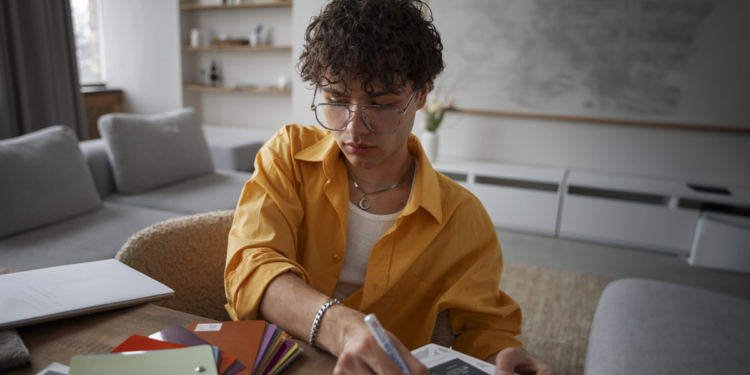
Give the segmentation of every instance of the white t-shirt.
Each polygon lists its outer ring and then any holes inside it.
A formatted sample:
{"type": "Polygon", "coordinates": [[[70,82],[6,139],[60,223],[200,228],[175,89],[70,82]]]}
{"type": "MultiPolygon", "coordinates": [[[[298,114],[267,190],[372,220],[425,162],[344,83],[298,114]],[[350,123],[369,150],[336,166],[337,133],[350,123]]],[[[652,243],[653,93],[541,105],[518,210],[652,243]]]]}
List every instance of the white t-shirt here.
{"type": "MultiPolygon", "coordinates": [[[[350,201],[347,219],[347,229],[344,262],[337,284],[333,293],[333,298],[343,301],[364,285],[369,258],[373,247],[394,224],[403,210],[392,214],[382,215],[372,214],[361,209],[350,201]]],[[[414,180],[412,179],[412,192],[414,180]]],[[[412,196],[410,191],[409,201],[412,196]]]]}

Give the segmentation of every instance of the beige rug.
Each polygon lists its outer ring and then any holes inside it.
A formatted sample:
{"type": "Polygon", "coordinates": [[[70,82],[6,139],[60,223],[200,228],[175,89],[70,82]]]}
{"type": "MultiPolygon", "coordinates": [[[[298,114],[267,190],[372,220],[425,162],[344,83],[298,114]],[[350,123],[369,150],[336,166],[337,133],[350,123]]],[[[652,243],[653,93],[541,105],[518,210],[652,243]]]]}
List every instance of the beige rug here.
{"type": "Polygon", "coordinates": [[[590,329],[597,304],[603,289],[613,279],[568,271],[505,263],[500,288],[517,301],[523,310],[522,333],[519,337],[530,354],[536,358],[552,366],[562,375],[582,375],[590,329]]]}

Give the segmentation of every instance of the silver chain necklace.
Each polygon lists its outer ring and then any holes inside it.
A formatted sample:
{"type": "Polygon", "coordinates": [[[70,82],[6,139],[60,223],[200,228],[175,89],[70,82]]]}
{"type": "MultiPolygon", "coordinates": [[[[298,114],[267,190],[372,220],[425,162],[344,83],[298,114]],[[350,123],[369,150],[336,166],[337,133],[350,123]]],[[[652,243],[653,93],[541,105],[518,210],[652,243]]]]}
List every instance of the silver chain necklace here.
{"type": "Polygon", "coordinates": [[[355,181],[358,179],[364,182],[368,183],[367,182],[358,177],[354,176],[349,169],[346,163],[342,158],[342,162],[343,161],[349,177],[352,181],[354,185],[362,194],[362,198],[359,203],[359,207],[363,210],[367,210],[371,207],[364,204],[369,200],[367,195],[373,195],[382,193],[391,190],[395,188],[400,184],[404,182],[412,170],[415,165],[415,160],[412,156],[412,158],[410,166],[405,173],[397,182],[389,184],[375,184],[367,183],[375,186],[387,186],[383,189],[368,193],[364,191],[360,185],[355,181]]]}

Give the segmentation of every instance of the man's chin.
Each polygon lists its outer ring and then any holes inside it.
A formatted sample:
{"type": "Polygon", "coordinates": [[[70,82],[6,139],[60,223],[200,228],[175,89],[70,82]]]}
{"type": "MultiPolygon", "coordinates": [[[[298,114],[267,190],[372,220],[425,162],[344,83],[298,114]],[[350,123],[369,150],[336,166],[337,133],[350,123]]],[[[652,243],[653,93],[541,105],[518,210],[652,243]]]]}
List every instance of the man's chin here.
{"type": "Polygon", "coordinates": [[[375,158],[369,155],[359,155],[347,153],[345,151],[344,155],[350,164],[357,168],[367,169],[372,168],[380,162],[375,158]]]}

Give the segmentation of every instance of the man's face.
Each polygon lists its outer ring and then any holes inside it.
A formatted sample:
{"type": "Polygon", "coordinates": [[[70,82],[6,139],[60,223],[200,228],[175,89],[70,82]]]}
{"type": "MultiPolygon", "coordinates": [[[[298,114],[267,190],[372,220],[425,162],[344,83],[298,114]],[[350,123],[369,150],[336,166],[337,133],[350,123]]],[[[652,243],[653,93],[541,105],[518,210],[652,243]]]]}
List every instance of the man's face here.
{"type": "MultiPolygon", "coordinates": [[[[404,115],[400,116],[400,123],[395,131],[391,133],[379,133],[371,131],[364,122],[360,113],[353,113],[351,119],[344,130],[338,131],[332,131],[332,135],[345,156],[354,167],[367,169],[377,167],[385,168],[398,166],[408,154],[407,147],[407,140],[413,128],[416,112],[424,106],[428,88],[427,84],[423,89],[419,89],[404,115]]],[[[343,91],[343,84],[320,87],[321,97],[320,103],[340,103],[347,104],[352,111],[360,111],[363,105],[380,105],[393,107],[403,112],[413,93],[410,85],[406,85],[401,93],[385,92],[380,89],[379,85],[375,83],[373,92],[369,94],[361,89],[361,80],[352,80],[347,84],[348,92],[343,91]]]]}

